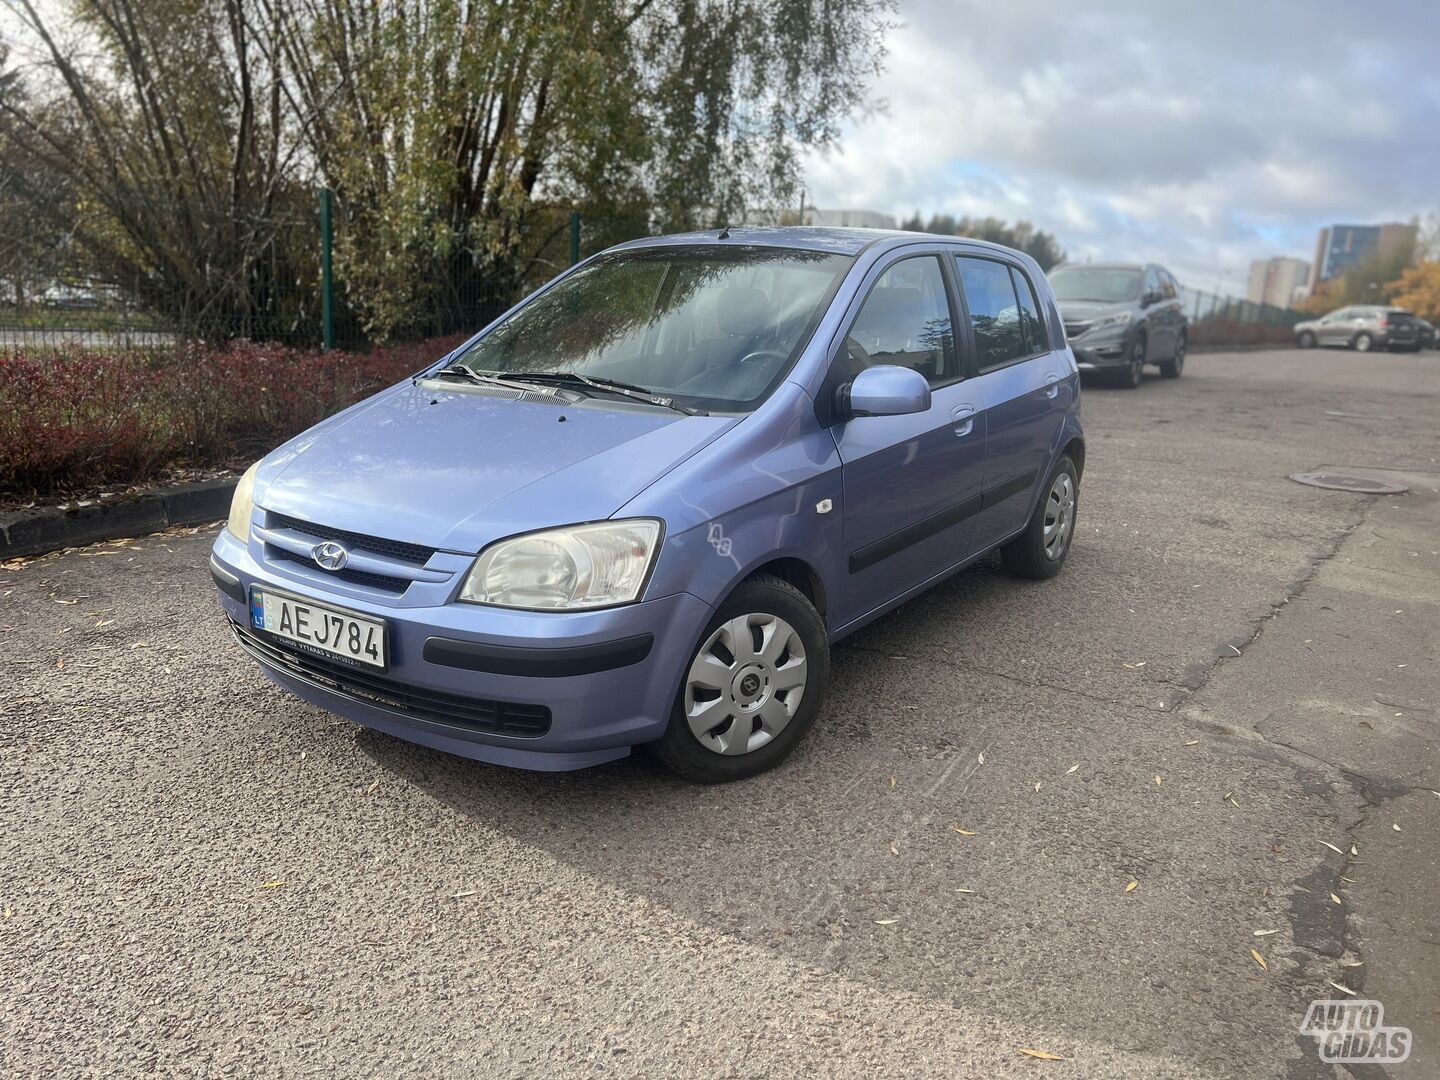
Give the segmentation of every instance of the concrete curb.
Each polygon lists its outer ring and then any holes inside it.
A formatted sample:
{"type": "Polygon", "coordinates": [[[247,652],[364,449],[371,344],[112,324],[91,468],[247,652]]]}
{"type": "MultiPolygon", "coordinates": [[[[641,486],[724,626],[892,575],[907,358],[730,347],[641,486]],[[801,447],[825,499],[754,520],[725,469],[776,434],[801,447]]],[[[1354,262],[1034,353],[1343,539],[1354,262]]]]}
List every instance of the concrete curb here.
{"type": "Polygon", "coordinates": [[[237,477],[177,485],[139,494],[89,502],[0,513],[0,561],[108,540],[140,536],[175,526],[204,524],[227,517],[237,477]]]}

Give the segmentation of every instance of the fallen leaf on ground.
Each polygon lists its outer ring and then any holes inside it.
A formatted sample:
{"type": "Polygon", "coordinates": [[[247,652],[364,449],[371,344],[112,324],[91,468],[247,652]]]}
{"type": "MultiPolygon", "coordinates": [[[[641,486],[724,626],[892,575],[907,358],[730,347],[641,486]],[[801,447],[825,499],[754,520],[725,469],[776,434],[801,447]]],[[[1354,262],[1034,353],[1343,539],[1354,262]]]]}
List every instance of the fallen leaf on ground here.
{"type": "Polygon", "coordinates": [[[1345,853],[1338,847],[1331,843],[1321,840],[1320,843],[1335,852],[1343,855],[1345,853]]]}
{"type": "Polygon", "coordinates": [[[1154,779],[1155,784],[1159,787],[1162,783],[1162,779],[1161,775],[1157,774],[1154,779]]]}
{"type": "Polygon", "coordinates": [[[259,888],[266,889],[272,889],[284,886],[286,883],[282,880],[276,880],[264,883],[259,888]]]}
{"type": "Polygon", "coordinates": [[[366,793],[372,793],[378,789],[380,782],[378,778],[366,789],[366,793]]]}
{"type": "Polygon", "coordinates": [[[1342,904],[1341,899],[1333,892],[1329,894],[1331,899],[1334,903],[1338,905],[1342,904]]]}
{"type": "Polygon", "coordinates": [[[1126,886],[1124,891],[1127,893],[1134,891],[1138,886],[1138,881],[1132,879],[1126,886]]]}
{"type": "Polygon", "coordinates": [[[954,891],[961,893],[966,894],[975,894],[976,890],[967,888],[958,888],[954,891]]]}
{"type": "Polygon", "coordinates": [[[1200,740],[1190,740],[1185,742],[1184,746],[1194,746],[1199,744],[1200,740]]]}
{"type": "Polygon", "coordinates": [[[985,764],[985,756],[983,752],[980,752],[977,756],[977,763],[982,765],[985,764]]]}
{"type": "Polygon", "coordinates": [[[1034,791],[1038,793],[1041,788],[1041,782],[1037,781],[1034,785],[1034,791]]]}
{"type": "Polygon", "coordinates": [[[898,856],[898,850],[896,844],[892,842],[890,846],[890,850],[892,854],[898,856]]]}
{"type": "MultiPolygon", "coordinates": [[[[1080,767],[1078,763],[1073,765],[1067,770],[1066,775],[1072,774],[1076,772],[1080,767]]],[[[1440,796],[1440,792],[1436,792],[1437,796],[1440,796]]]]}
{"type": "Polygon", "coordinates": [[[1392,823],[1392,829],[1397,832],[1402,831],[1398,823],[1392,823]]]}
{"type": "Polygon", "coordinates": [[[1259,951],[1251,947],[1250,952],[1255,962],[1264,970],[1268,970],[1268,966],[1264,958],[1259,951]]]}
{"type": "Polygon", "coordinates": [[[1354,996],[1356,992],[1353,990],[1343,985],[1327,979],[1327,984],[1340,991],[1350,996],[1354,996]]]}
{"type": "Polygon", "coordinates": [[[898,919],[885,919],[881,920],[874,920],[876,925],[891,925],[899,921],[898,919]]]}
{"type": "Polygon", "coordinates": [[[471,897],[477,894],[478,890],[471,890],[459,892],[452,894],[452,899],[459,899],[471,897]]]}
{"type": "Polygon", "coordinates": [[[964,829],[957,825],[952,825],[952,829],[958,833],[965,836],[972,836],[976,835],[976,832],[964,829]]]}
{"type": "Polygon", "coordinates": [[[890,778],[890,787],[895,788],[897,784],[897,780],[895,776],[892,775],[890,778]]]}
{"type": "Polygon", "coordinates": [[[1066,1060],[1062,1056],[1045,1051],[1026,1047],[1018,1047],[1018,1051],[1022,1054],[1036,1059],[1052,1061],[1061,1061],[1066,1060]]]}
{"type": "Polygon", "coordinates": [[[1253,936],[1259,937],[1272,935],[1281,932],[1277,929],[1271,929],[1267,930],[1257,930],[1253,932],[1253,936]]]}

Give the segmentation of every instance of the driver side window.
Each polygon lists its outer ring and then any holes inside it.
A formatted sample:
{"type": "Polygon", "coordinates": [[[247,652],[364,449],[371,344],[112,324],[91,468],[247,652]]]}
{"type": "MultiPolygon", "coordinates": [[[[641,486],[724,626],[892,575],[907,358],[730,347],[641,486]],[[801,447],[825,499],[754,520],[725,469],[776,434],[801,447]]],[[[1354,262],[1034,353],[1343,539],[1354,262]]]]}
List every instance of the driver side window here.
{"type": "Polygon", "coordinates": [[[852,379],[865,367],[886,364],[908,367],[920,372],[933,387],[957,379],[959,371],[946,288],[938,256],[929,255],[907,258],[889,267],[875,282],[851,328],[845,344],[850,366],[848,377],[852,379]]]}

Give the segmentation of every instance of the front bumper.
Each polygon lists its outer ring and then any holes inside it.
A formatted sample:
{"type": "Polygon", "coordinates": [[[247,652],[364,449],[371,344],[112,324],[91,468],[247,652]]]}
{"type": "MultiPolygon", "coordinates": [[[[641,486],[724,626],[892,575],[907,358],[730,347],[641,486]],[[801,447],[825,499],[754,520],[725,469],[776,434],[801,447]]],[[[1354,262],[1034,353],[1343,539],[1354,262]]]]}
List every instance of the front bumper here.
{"type": "Polygon", "coordinates": [[[329,592],[314,585],[311,574],[264,561],[263,545],[245,546],[223,529],[212,550],[211,567],[222,609],[235,626],[237,637],[269,679],[300,697],[369,728],[469,758],[537,770],[577,769],[627,755],[632,746],[659,738],[666,726],[683,669],[712,609],[688,592],[607,610],[574,613],[514,611],[461,603],[402,606],[382,595],[368,600],[355,587],[329,592]],[[253,583],[386,620],[390,664],[384,673],[322,664],[251,628],[248,597],[253,583]],[[548,724],[534,720],[548,711],[548,724]]]}
{"type": "Polygon", "coordinates": [[[1082,340],[1081,343],[1071,342],[1071,347],[1074,354],[1080,371],[1087,372],[1125,368],[1129,365],[1130,349],[1130,337],[1126,335],[1092,342],[1082,340]]]}

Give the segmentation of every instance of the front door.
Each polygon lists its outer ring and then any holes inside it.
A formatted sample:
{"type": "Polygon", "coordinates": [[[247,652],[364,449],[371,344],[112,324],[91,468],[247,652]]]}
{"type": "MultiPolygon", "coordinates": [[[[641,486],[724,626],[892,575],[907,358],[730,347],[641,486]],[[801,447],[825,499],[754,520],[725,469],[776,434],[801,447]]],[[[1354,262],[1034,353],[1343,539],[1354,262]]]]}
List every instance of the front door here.
{"type": "Polygon", "coordinates": [[[953,330],[952,305],[940,253],[905,256],[879,268],[838,352],[828,384],[832,386],[851,380],[865,367],[881,363],[911,367],[924,374],[932,386],[932,407],[917,415],[850,417],[832,427],[843,465],[844,529],[848,584],[838,605],[836,624],[848,623],[967,558],[975,549],[973,517],[979,510],[985,450],[985,417],[970,398],[970,383],[964,380],[953,330]]]}

